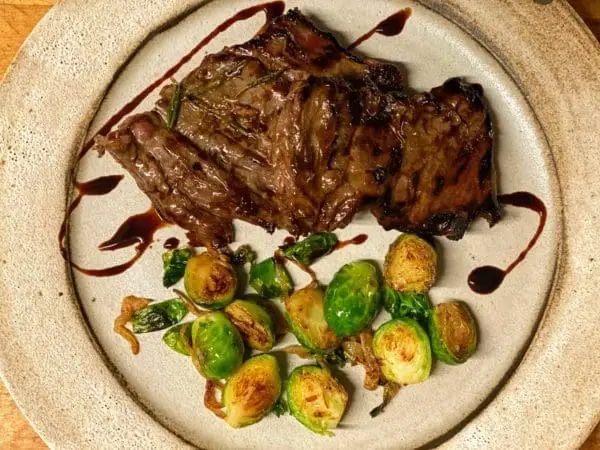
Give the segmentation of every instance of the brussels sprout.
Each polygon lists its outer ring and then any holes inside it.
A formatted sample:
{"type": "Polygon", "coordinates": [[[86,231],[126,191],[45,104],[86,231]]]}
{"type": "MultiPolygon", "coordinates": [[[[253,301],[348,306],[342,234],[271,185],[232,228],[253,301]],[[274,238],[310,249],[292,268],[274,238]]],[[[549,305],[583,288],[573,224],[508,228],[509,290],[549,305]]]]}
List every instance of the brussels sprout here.
{"type": "Polygon", "coordinates": [[[437,359],[448,364],[459,364],[464,362],[475,352],[478,342],[478,334],[475,320],[469,308],[464,302],[456,301],[436,305],[429,319],[429,331],[431,339],[432,350],[437,359]]]}
{"type": "Polygon", "coordinates": [[[410,292],[399,292],[394,290],[386,284],[384,288],[383,298],[384,308],[391,314],[392,318],[408,317],[414,319],[424,326],[426,326],[432,310],[432,306],[427,295],[422,293],[410,292]]]}
{"type": "Polygon", "coordinates": [[[245,300],[236,300],[225,308],[224,312],[240,332],[246,344],[251,348],[261,351],[269,351],[275,343],[275,328],[273,320],[267,311],[256,303],[245,300]]]}
{"type": "Polygon", "coordinates": [[[241,266],[247,263],[253,264],[257,256],[255,251],[248,245],[243,245],[236,249],[231,258],[232,264],[236,265],[241,266]]]}
{"type": "Polygon", "coordinates": [[[285,297],[292,291],[293,287],[292,281],[285,267],[274,258],[269,258],[259,263],[252,266],[249,275],[249,283],[261,297],[266,298],[285,297]]]}
{"type": "Polygon", "coordinates": [[[317,433],[329,436],[333,435],[329,430],[337,427],[344,413],[348,400],[348,395],[344,387],[336,380],[328,369],[315,365],[302,365],[293,370],[288,379],[286,390],[288,404],[291,414],[301,423],[309,429],[317,433]]]}
{"type": "Polygon", "coordinates": [[[143,333],[161,330],[167,328],[180,322],[187,314],[188,310],[184,303],[178,299],[172,299],[158,303],[152,303],[140,310],[134,313],[132,319],[132,328],[135,333],[143,333]]]}
{"type": "Polygon", "coordinates": [[[225,258],[208,252],[204,252],[191,258],[186,267],[184,277],[184,282],[185,288],[190,298],[196,303],[208,309],[220,309],[229,303],[234,297],[237,286],[237,279],[236,274],[231,265],[225,258]]]}
{"type": "Polygon", "coordinates": [[[216,380],[227,378],[235,372],[242,365],[244,353],[244,345],[239,331],[222,312],[211,312],[197,318],[192,324],[192,356],[198,369],[202,375],[209,379],[216,380]]]}
{"type": "Polygon", "coordinates": [[[337,236],[335,234],[328,232],[321,232],[312,235],[298,242],[282,249],[285,256],[294,260],[304,265],[308,266],[318,258],[327,254],[330,253],[338,242],[337,236]]]}
{"type": "Polygon", "coordinates": [[[383,375],[388,380],[400,384],[412,384],[421,382],[428,378],[431,370],[432,360],[429,338],[424,330],[415,320],[407,318],[390,320],[382,325],[375,333],[373,341],[373,348],[375,355],[380,362],[383,375]]]}
{"type": "Polygon", "coordinates": [[[235,428],[243,427],[257,422],[272,410],[281,395],[282,385],[278,363],[274,356],[267,354],[262,354],[248,359],[235,374],[228,380],[223,393],[223,403],[226,409],[226,415],[225,419],[228,424],[235,428]]]}
{"type": "Polygon", "coordinates": [[[428,292],[434,282],[436,277],[437,255],[434,248],[427,241],[413,234],[403,234],[394,241],[390,247],[385,259],[384,268],[384,276],[385,280],[391,287],[397,291],[406,292],[428,292]]]}
{"type": "Polygon", "coordinates": [[[175,249],[165,252],[162,256],[164,273],[163,274],[163,283],[164,287],[170,287],[179,281],[184,275],[186,266],[193,253],[191,249],[175,249]]]}
{"type": "Polygon", "coordinates": [[[191,333],[192,323],[188,322],[171,327],[163,336],[162,340],[168,347],[177,352],[186,356],[190,356],[190,350],[192,346],[191,333]]]}
{"type": "Polygon", "coordinates": [[[381,307],[381,298],[379,277],[376,267],[367,261],[357,261],[345,265],[335,274],[326,292],[324,305],[325,319],[336,335],[344,337],[357,334],[363,329],[371,324],[381,307]]]}
{"type": "Polygon", "coordinates": [[[325,320],[323,305],[323,299],[324,295],[321,288],[310,285],[309,286],[295,292],[285,300],[286,316],[292,331],[300,343],[310,350],[316,353],[331,353],[341,345],[341,341],[330,328],[325,320]]]}

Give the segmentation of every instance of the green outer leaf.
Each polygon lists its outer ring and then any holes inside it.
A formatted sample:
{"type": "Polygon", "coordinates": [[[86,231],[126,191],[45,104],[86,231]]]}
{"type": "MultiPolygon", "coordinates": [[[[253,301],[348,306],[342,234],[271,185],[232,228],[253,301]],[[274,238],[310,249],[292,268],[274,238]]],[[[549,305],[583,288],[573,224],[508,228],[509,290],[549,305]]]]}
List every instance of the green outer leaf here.
{"type": "Polygon", "coordinates": [[[429,319],[429,324],[428,329],[431,342],[432,352],[437,359],[447,364],[453,365],[465,363],[476,350],[478,343],[477,325],[474,317],[470,309],[466,303],[459,301],[454,301],[440,304],[435,306],[429,319]],[[441,331],[439,321],[439,312],[450,305],[455,305],[461,307],[466,321],[463,322],[464,326],[470,327],[474,332],[474,339],[467,348],[465,354],[461,355],[455,355],[444,340],[441,331]]]}
{"type": "Polygon", "coordinates": [[[187,249],[175,249],[165,252],[162,256],[164,273],[163,276],[163,287],[170,287],[179,281],[184,275],[186,266],[193,253],[191,249],[185,248],[187,249]]]}
{"type": "Polygon", "coordinates": [[[198,358],[202,366],[202,375],[213,380],[225,379],[232,375],[242,365],[244,353],[244,346],[242,338],[238,330],[222,312],[218,311],[198,317],[193,323],[192,330],[193,351],[197,352],[198,358]]]}
{"type": "Polygon", "coordinates": [[[163,342],[170,348],[175,351],[181,354],[186,356],[190,356],[188,348],[191,347],[191,328],[192,322],[187,322],[172,327],[168,329],[165,333],[162,338],[163,342]],[[183,342],[181,338],[181,328],[186,326],[185,335],[188,341],[188,346],[183,342]]]}
{"type": "Polygon", "coordinates": [[[383,290],[383,299],[384,307],[391,315],[394,319],[398,318],[407,317],[417,320],[422,326],[426,327],[430,316],[432,312],[432,306],[427,294],[412,292],[398,292],[386,284],[383,290]]]}
{"type": "Polygon", "coordinates": [[[328,324],[337,335],[342,337],[355,335],[371,324],[381,308],[381,299],[380,278],[376,267],[368,261],[355,261],[344,266],[336,273],[326,291],[324,304],[325,318],[328,324]]]}
{"type": "Polygon", "coordinates": [[[283,249],[283,253],[288,257],[293,259],[304,265],[309,265],[318,258],[327,254],[330,253],[338,242],[337,236],[333,233],[327,232],[321,232],[312,235],[290,246],[283,249]]]}
{"type": "Polygon", "coordinates": [[[152,303],[134,314],[132,318],[132,328],[135,333],[143,333],[161,330],[179,323],[187,314],[188,310],[184,302],[178,299],[172,299],[157,303],[152,303]]]}
{"type": "Polygon", "coordinates": [[[293,284],[290,276],[284,266],[276,261],[275,258],[269,258],[251,266],[249,276],[249,283],[262,298],[271,298],[282,297],[289,294],[293,288],[293,284]]]}
{"type": "Polygon", "coordinates": [[[173,129],[178,119],[179,115],[181,96],[181,85],[178,83],[176,83],[173,95],[170,101],[167,114],[167,129],[173,129]]]}

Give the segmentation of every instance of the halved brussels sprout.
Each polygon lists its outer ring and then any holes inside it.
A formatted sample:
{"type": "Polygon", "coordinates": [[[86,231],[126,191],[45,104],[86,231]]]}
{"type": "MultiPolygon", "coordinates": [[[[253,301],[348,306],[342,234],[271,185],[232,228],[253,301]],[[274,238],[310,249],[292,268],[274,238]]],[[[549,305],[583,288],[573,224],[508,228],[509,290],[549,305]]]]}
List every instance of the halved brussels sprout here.
{"type": "Polygon", "coordinates": [[[132,315],[132,328],[135,333],[143,333],[162,330],[178,323],[187,315],[188,310],[184,303],[178,299],[172,299],[157,303],[152,303],[136,312],[132,315]]]}
{"type": "Polygon", "coordinates": [[[375,332],[373,343],[373,350],[381,365],[383,376],[390,381],[401,384],[412,384],[421,382],[428,378],[431,370],[432,360],[429,338],[423,328],[414,319],[405,318],[401,319],[395,319],[385,323],[375,332]]]}
{"type": "Polygon", "coordinates": [[[170,287],[179,281],[184,275],[186,266],[193,253],[191,249],[187,248],[183,249],[172,249],[162,254],[163,266],[163,283],[164,287],[170,287]]]}
{"type": "Polygon", "coordinates": [[[270,412],[280,397],[282,386],[279,368],[277,361],[272,355],[262,354],[248,359],[235,374],[228,380],[223,393],[223,403],[226,409],[226,415],[225,419],[228,424],[235,428],[243,427],[257,422],[270,412]]]}
{"type": "Polygon", "coordinates": [[[429,321],[429,331],[431,339],[432,350],[437,359],[448,364],[459,364],[464,362],[475,352],[478,342],[478,334],[475,320],[469,308],[464,302],[456,301],[440,304],[435,307],[429,321]]]}
{"type": "Polygon", "coordinates": [[[192,324],[192,357],[198,370],[204,377],[214,380],[228,378],[242,365],[244,353],[244,345],[239,331],[222,312],[211,312],[197,318],[192,324]]]}
{"type": "Polygon", "coordinates": [[[273,320],[267,311],[256,303],[245,300],[235,300],[226,307],[224,311],[233,324],[238,328],[246,344],[251,348],[261,351],[269,351],[275,343],[275,328],[273,320]]]}
{"type": "Polygon", "coordinates": [[[335,334],[342,337],[355,335],[371,324],[381,307],[381,297],[379,275],[376,267],[368,261],[357,261],[345,265],[336,273],[326,291],[324,305],[325,319],[335,334]]]}
{"type": "Polygon", "coordinates": [[[279,263],[275,258],[269,258],[252,266],[249,275],[249,283],[262,298],[267,298],[285,297],[292,291],[293,287],[292,281],[288,273],[283,264],[279,263]]]}
{"type": "Polygon", "coordinates": [[[192,346],[191,332],[192,326],[192,322],[186,322],[172,327],[164,334],[162,339],[165,344],[173,350],[186,356],[190,356],[190,350],[192,346]]]}
{"type": "Polygon", "coordinates": [[[224,256],[204,252],[189,259],[185,270],[184,279],[185,288],[189,297],[196,303],[208,309],[219,309],[225,306],[234,298],[237,286],[237,277],[235,272],[231,265],[224,256]]]}
{"type": "Polygon", "coordinates": [[[391,287],[397,291],[406,292],[428,292],[436,279],[437,255],[433,246],[423,239],[413,234],[402,234],[391,245],[386,256],[384,264],[384,276],[385,280],[391,287]]]}
{"type": "Polygon", "coordinates": [[[327,232],[319,232],[308,237],[292,245],[283,248],[283,252],[285,256],[294,260],[304,265],[308,266],[318,258],[331,252],[338,242],[337,236],[333,233],[327,232]]]}
{"type": "Polygon", "coordinates": [[[344,414],[348,399],[348,395],[344,387],[336,380],[328,369],[315,365],[302,365],[293,370],[288,379],[286,391],[288,404],[291,414],[301,423],[313,432],[329,436],[334,435],[329,430],[336,428],[344,414]]]}
{"type": "Polygon", "coordinates": [[[328,325],[325,319],[323,302],[324,294],[322,288],[309,285],[309,286],[296,291],[285,300],[286,316],[293,333],[301,344],[312,351],[318,353],[331,353],[341,345],[341,339],[337,337],[328,325]]]}
{"type": "Polygon", "coordinates": [[[392,318],[408,317],[416,320],[422,325],[426,327],[432,310],[432,306],[427,295],[423,293],[409,292],[397,292],[386,284],[384,288],[383,301],[385,309],[391,314],[392,318]]]}

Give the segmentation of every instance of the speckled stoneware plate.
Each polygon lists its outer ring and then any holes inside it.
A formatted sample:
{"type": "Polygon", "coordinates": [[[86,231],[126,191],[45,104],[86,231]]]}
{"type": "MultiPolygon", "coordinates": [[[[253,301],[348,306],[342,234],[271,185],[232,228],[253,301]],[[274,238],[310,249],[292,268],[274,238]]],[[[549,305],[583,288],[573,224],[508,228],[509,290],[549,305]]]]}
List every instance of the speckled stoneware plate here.
{"type": "MultiPolygon", "coordinates": [[[[341,427],[331,439],[310,433],[291,417],[269,417],[251,427],[234,431],[201,406],[204,383],[187,359],[165,348],[158,332],[141,337],[142,352],[134,358],[125,342],[111,330],[123,296],[133,293],[158,299],[172,296],[160,283],[162,242],[173,235],[183,240],[183,232],[175,227],[160,229],[153,247],[131,269],[115,277],[95,278],[73,271],[59,253],[57,235],[73,193],[70,176],[79,148],[114,112],[179,59],[223,20],[256,1],[104,1],[64,0],[54,7],[30,36],[0,86],[0,224],[0,368],[4,382],[45,442],[59,448],[323,448],[408,448],[439,445],[455,448],[577,448],[600,418],[600,358],[595,348],[600,341],[600,303],[598,293],[600,245],[597,235],[600,192],[598,151],[600,144],[600,53],[598,44],[565,2],[522,0],[435,0],[413,1],[369,0],[287,1],[288,8],[297,6],[346,44],[398,9],[411,6],[413,13],[401,35],[394,37],[376,35],[358,48],[362,54],[404,64],[411,88],[428,89],[455,75],[482,84],[494,118],[499,192],[530,191],[545,203],[549,215],[543,233],[528,256],[491,295],[479,295],[468,289],[467,276],[474,267],[489,264],[506,267],[530,241],[539,222],[535,212],[505,206],[502,220],[492,230],[480,218],[460,242],[439,239],[442,277],[430,293],[434,303],[457,297],[466,301],[476,314],[481,332],[480,350],[465,364],[453,367],[437,363],[429,381],[403,389],[384,414],[372,420],[367,413],[381,397],[360,388],[362,373],[359,367],[346,371],[352,400],[341,427]]],[[[129,175],[108,196],[86,197],[68,222],[67,246],[72,260],[85,267],[101,267],[126,261],[134,251],[99,252],[96,245],[110,236],[124,219],[150,206],[129,175]]],[[[364,245],[346,247],[313,266],[325,284],[342,264],[361,257],[381,261],[396,232],[383,232],[366,213],[339,233],[343,238],[366,232],[370,237],[364,245]]],[[[249,39],[265,21],[260,14],[221,33],[175,75],[179,79],[208,53],[249,39]]],[[[236,223],[236,244],[249,241],[263,257],[273,251],[287,233],[270,234],[244,223],[236,223]]],[[[110,158],[87,154],[73,172],[78,181],[125,172],[110,158]]],[[[139,108],[148,110],[156,98],[154,93],[139,108]]],[[[298,285],[304,282],[301,272],[293,273],[298,285]]],[[[300,362],[290,356],[290,368],[300,362]]]]}

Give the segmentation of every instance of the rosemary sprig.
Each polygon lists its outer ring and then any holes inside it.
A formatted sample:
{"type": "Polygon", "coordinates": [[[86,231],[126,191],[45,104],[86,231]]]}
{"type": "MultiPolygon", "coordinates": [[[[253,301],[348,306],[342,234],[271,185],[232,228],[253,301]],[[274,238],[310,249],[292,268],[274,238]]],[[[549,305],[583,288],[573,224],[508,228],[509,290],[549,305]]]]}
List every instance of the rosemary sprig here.
{"type": "Polygon", "coordinates": [[[168,109],[167,120],[167,127],[169,130],[173,129],[177,121],[179,115],[181,98],[181,85],[178,83],[176,83],[173,95],[171,98],[168,109]]]}
{"type": "Polygon", "coordinates": [[[239,92],[237,94],[234,98],[239,98],[242,94],[251,89],[261,84],[269,82],[278,78],[285,70],[279,70],[274,72],[271,72],[257,79],[245,87],[239,92]]]}

